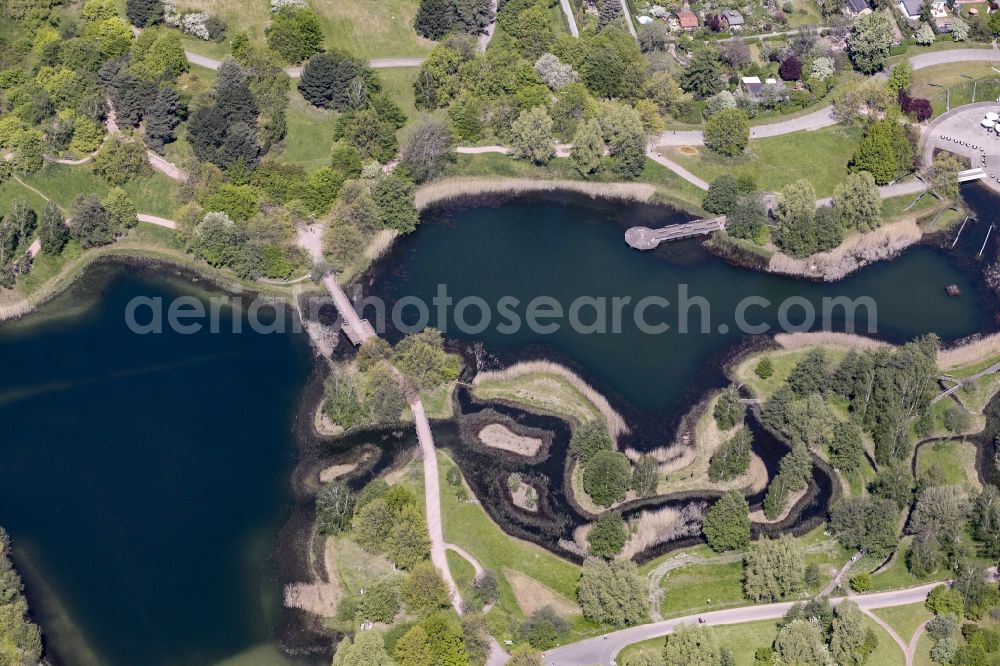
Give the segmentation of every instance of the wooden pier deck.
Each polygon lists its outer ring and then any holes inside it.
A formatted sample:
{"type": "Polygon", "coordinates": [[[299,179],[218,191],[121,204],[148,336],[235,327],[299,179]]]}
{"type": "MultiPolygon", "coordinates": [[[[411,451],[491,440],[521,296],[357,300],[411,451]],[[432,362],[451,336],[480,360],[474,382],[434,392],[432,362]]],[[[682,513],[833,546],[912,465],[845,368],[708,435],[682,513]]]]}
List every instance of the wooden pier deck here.
{"type": "Polygon", "coordinates": [[[648,250],[656,248],[661,242],[689,238],[702,235],[707,235],[725,229],[726,217],[722,216],[716,218],[696,220],[688,223],[671,225],[656,229],[639,226],[627,229],[625,233],[625,241],[630,247],[640,250],[648,250]]]}

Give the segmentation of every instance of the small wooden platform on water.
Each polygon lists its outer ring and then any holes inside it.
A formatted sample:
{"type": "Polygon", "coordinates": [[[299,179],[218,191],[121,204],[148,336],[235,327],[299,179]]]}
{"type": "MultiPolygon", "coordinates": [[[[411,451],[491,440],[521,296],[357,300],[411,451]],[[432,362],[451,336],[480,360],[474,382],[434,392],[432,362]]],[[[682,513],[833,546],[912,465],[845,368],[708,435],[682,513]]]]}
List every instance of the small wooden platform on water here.
{"type": "Polygon", "coordinates": [[[702,235],[706,235],[725,229],[726,217],[722,216],[717,218],[703,219],[681,224],[670,225],[657,229],[651,229],[642,226],[632,227],[625,231],[625,241],[630,247],[640,250],[650,250],[656,248],[661,242],[688,238],[702,235]]]}

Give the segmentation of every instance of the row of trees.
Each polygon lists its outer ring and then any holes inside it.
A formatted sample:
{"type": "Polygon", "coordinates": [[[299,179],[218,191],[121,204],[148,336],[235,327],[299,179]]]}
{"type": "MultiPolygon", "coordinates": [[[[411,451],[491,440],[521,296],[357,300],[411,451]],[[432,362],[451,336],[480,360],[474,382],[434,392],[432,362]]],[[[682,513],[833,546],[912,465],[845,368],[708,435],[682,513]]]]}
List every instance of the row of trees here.
{"type": "Polygon", "coordinates": [[[27,602],[23,594],[23,584],[11,561],[11,541],[6,531],[0,528],[0,663],[19,664],[40,662],[42,652],[42,641],[40,629],[30,620],[27,602]]]}

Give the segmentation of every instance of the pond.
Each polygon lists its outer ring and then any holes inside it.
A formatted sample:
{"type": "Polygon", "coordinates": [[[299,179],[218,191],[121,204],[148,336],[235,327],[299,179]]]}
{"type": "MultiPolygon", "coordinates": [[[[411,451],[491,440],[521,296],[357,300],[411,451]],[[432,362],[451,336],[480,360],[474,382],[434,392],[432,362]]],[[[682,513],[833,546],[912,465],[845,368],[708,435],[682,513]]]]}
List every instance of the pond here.
{"type": "MultiPolygon", "coordinates": [[[[748,335],[740,330],[740,306],[751,333],[776,333],[784,304],[789,324],[802,325],[806,305],[816,314],[815,330],[823,324],[823,301],[844,297],[860,304],[855,310],[854,331],[897,342],[933,331],[946,341],[995,328],[996,300],[981,276],[981,265],[970,259],[978,250],[988,227],[986,220],[968,226],[954,251],[923,245],[910,248],[893,261],[873,264],[836,283],[819,283],[739,268],[710,255],[697,240],[668,243],[651,252],[634,251],[623,242],[623,229],[633,225],[665,225],[685,218],[643,205],[599,203],[577,197],[549,198],[491,207],[438,209],[415,233],[400,242],[368,277],[368,290],[385,301],[389,315],[395,303],[432,302],[444,287],[455,305],[446,309],[428,307],[428,322],[459,340],[479,342],[505,360],[526,357],[558,358],[567,362],[624,409],[632,408],[659,421],[674,423],[692,398],[721,383],[720,360],[748,335]],[[632,305],[647,297],[663,297],[670,305],[645,309],[646,324],[670,326],[665,332],[644,332],[627,305],[622,312],[620,332],[612,332],[613,298],[630,296],[632,305]],[[540,297],[552,300],[567,314],[552,333],[527,327],[527,304],[540,297]],[[607,333],[575,330],[569,314],[574,302],[585,302],[594,297],[605,299],[607,316],[598,318],[594,308],[581,306],[579,319],[584,325],[605,320],[607,333]],[[503,329],[499,303],[505,298],[517,298],[522,326],[503,329]],[[482,298],[490,309],[491,324],[479,331],[482,310],[475,306],[458,308],[462,298],[482,298]],[[954,284],[963,292],[960,297],[949,297],[944,288],[954,284]]],[[[828,320],[830,330],[844,330],[844,308],[830,306],[828,320]]],[[[397,309],[404,324],[419,323],[418,308],[410,305],[397,309]]],[[[992,238],[984,256],[993,257],[992,238]]]]}
{"type": "Polygon", "coordinates": [[[311,370],[311,351],[304,335],[232,334],[230,311],[222,312],[222,333],[135,335],[125,325],[124,311],[131,298],[210,297],[187,281],[121,266],[92,268],[73,288],[24,321],[0,327],[0,522],[13,536],[16,564],[25,577],[30,605],[46,636],[48,653],[58,664],[209,664],[247,654],[247,663],[284,664],[271,639],[280,611],[280,590],[269,560],[291,504],[289,479],[296,460],[292,425],[299,399],[311,370]]]}
{"type": "MultiPolygon", "coordinates": [[[[286,664],[273,636],[283,620],[277,540],[294,510],[291,479],[297,458],[296,419],[312,369],[311,352],[304,335],[233,334],[234,313],[222,309],[221,333],[135,335],[122,316],[133,297],[172,299],[185,294],[204,301],[217,294],[183,277],[125,266],[99,266],[35,315],[0,328],[0,524],[10,531],[33,611],[44,631],[55,664],[286,664]]],[[[581,297],[664,296],[672,306],[650,309],[652,324],[671,324],[666,333],[645,333],[626,315],[619,333],[503,331],[459,331],[449,316],[427,320],[461,343],[480,343],[501,362],[543,356],[568,363],[608,396],[635,426],[632,446],[662,446],[685,409],[707,388],[722,385],[721,362],[746,338],[737,325],[737,305],[748,296],[764,297],[769,302],[745,313],[757,324],[777,325],[778,305],[794,295],[819,305],[824,297],[871,298],[876,309],[860,311],[856,327],[897,342],[932,330],[948,340],[995,328],[996,302],[981,276],[982,262],[975,260],[996,200],[982,199],[980,223],[969,226],[954,251],[927,246],[913,247],[893,262],[876,264],[837,284],[819,284],[736,268],[706,253],[696,241],[673,244],[646,254],[628,249],[621,238],[625,226],[664,224],[684,219],[661,209],[553,196],[490,207],[442,209],[425,216],[428,222],[403,241],[365,278],[368,289],[391,304],[408,295],[431,301],[442,283],[455,300],[474,295],[494,304],[505,295],[525,302],[545,295],[564,308],[581,297]],[[705,298],[709,324],[700,331],[702,310],[695,305],[684,319],[671,310],[686,284],[687,298],[705,298]],[[957,284],[963,295],[951,299],[943,288],[957,284]],[[683,319],[693,332],[677,331],[683,319]]],[[[478,465],[468,480],[486,497],[504,485],[498,471],[509,468],[464,450],[455,423],[434,426],[440,444],[455,450],[464,467],[478,465]]],[[[551,546],[581,520],[562,498],[544,520],[504,526],[551,546]]],[[[413,448],[412,432],[367,433],[330,445],[329,456],[373,442],[386,453],[373,459],[370,475],[387,466],[395,452],[413,448]]],[[[558,421],[508,408],[510,418],[551,429],[556,436],[553,452],[564,452],[569,430],[558,421]]],[[[551,459],[530,471],[562,483],[562,461],[551,459]]],[[[831,327],[842,328],[843,316],[833,314],[831,327]]],[[[479,408],[463,393],[462,408],[479,408]]],[[[992,239],[984,257],[994,256],[992,239]]]]}

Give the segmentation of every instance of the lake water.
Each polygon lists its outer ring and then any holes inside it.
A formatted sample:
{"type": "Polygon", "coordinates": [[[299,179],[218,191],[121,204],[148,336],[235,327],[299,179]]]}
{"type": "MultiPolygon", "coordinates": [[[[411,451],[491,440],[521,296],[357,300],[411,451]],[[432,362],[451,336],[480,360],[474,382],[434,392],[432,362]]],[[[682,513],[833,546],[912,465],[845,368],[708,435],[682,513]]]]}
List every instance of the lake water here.
{"type": "MultiPolygon", "coordinates": [[[[746,307],[745,321],[777,330],[780,304],[794,297],[813,305],[820,326],[824,298],[872,299],[874,318],[865,307],[857,309],[856,331],[866,333],[871,322],[876,336],[898,342],[932,331],[947,341],[995,327],[995,300],[980,276],[979,266],[968,259],[969,247],[979,248],[989,224],[969,224],[955,252],[917,245],[893,261],[874,264],[835,284],[822,284],[743,269],[728,264],[703,251],[698,240],[666,244],[651,253],[632,250],[623,241],[623,229],[634,224],[660,225],[684,219],[641,206],[600,204],[572,198],[573,206],[550,198],[501,206],[438,211],[411,236],[400,242],[370,277],[370,290],[391,304],[410,296],[430,303],[443,284],[456,303],[466,297],[482,297],[492,308],[492,324],[483,331],[463,332],[456,324],[455,307],[440,317],[437,308],[429,309],[430,325],[445,328],[452,337],[483,342],[488,349],[508,358],[541,356],[565,359],[596,384],[621,402],[660,419],[676,417],[685,399],[699,395],[707,385],[722,382],[718,367],[721,357],[747,336],[738,330],[737,306],[748,297],[764,298],[771,305],[746,307]],[[539,296],[552,297],[566,313],[577,298],[605,297],[609,314],[613,297],[664,297],[671,306],[646,310],[647,320],[671,326],[663,334],[642,332],[626,308],[620,334],[578,333],[566,321],[555,333],[541,333],[522,326],[512,333],[501,330],[498,303],[504,296],[518,299],[523,322],[527,303],[539,296]],[[710,308],[689,307],[686,317],[680,315],[683,288],[691,300],[703,297],[710,308]],[[957,284],[963,295],[949,298],[944,287],[957,284]],[[707,329],[701,330],[703,312],[708,312],[707,329]],[[686,321],[688,333],[678,330],[686,321]]],[[[803,322],[802,304],[792,304],[787,319],[795,326],[803,322]]],[[[834,308],[829,320],[832,330],[843,330],[842,310],[834,308]]],[[[466,323],[480,323],[480,310],[470,306],[464,313],[466,323]]],[[[418,319],[416,308],[400,309],[402,320],[411,324],[418,319]]],[[[594,309],[581,309],[580,321],[594,322],[594,309]]]]}
{"type": "MultiPolygon", "coordinates": [[[[280,590],[271,563],[275,540],[291,507],[289,477],[296,461],[293,425],[298,401],[310,372],[310,351],[304,336],[243,334],[135,335],[126,328],[123,313],[132,297],[210,296],[185,281],[134,268],[100,267],[37,314],[0,330],[0,521],[14,538],[16,561],[26,578],[29,600],[57,663],[127,665],[282,664],[271,633],[280,618],[280,590]]],[[[974,255],[987,230],[983,222],[967,229],[955,252],[913,247],[894,262],[874,265],[835,285],[817,284],[735,268],[703,252],[696,241],[673,244],[648,254],[628,249],[621,238],[626,225],[676,222],[680,217],[638,206],[596,204],[575,199],[550,199],[441,213],[396,246],[370,277],[374,292],[392,302],[406,295],[432,299],[441,283],[455,299],[550,296],[564,306],[583,296],[663,296],[675,303],[680,285],[711,303],[709,332],[678,333],[676,314],[665,308],[666,334],[647,335],[626,321],[621,334],[581,335],[564,328],[555,334],[481,332],[461,334],[449,321],[449,335],[482,343],[503,358],[553,356],[567,361],[638,418],[668,425],[704,387],[721,384],[719,362],[743,337],[735,328],[734,308],[746,296],[761,296],[776,304],[795,295],[816,303],[826,296],[871,297],[877,306],[877,335],[897,341],[934,330],[947,340],[994,328],[995,300],[984,287],[974,255]],[[961,297],[947,298],[944,286],[958,284],[961,297]]],[[[775,325],[775,308],[753,310],[753,322],[775,325]]]]}
{"type": "Polygon", "coordinates": [[[275,648],[267,646],[280,608],[280,592],[267,562],[291,503],[289,479],[296,457],[291,423],[310,370],[310,349],[304,336],[242,334],[134,335],[125,326],[125,304],[135,296],[170,298],[187,293],[207,297],[180,280],[143,276],[144,270],[104,267],[92,270],[74,288],[25,321],[0,328],[0,522],[13,536],[17,564],[25,575],[29,600],[59,664],[208,664],[243,655],[236,663],[282,664],[275,648]]]}

